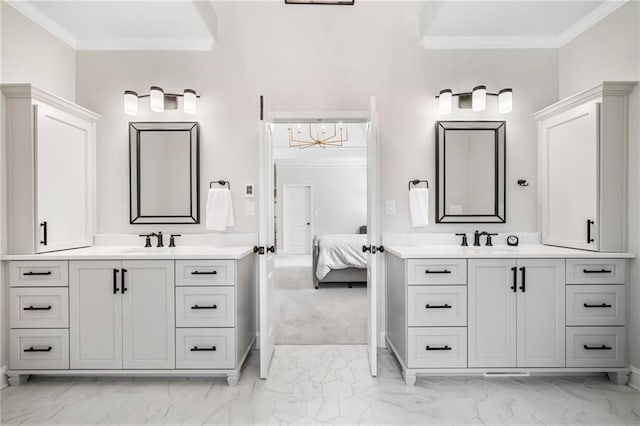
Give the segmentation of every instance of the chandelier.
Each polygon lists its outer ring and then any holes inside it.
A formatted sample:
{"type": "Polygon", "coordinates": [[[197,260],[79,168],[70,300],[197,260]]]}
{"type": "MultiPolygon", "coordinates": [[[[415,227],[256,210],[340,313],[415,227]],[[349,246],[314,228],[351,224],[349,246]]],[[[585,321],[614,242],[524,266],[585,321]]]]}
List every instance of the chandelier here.
{"type": "Polygon", "coordinates": [[[289,145],[292,148],[296,147],[300,149],[304,149],[317,146],[325,149],[328,147],[342,147],[344,143],[348,141],[348,127],[341,123],[337,124],[333,124],[333,129],[330,135],[325,125],[315,125],[315,135],[312,128],[312,124],[308,124],[308,135],[303,135],[302,125],[298,124],[294,127],[290,124],[288,125],[289,145]]]}

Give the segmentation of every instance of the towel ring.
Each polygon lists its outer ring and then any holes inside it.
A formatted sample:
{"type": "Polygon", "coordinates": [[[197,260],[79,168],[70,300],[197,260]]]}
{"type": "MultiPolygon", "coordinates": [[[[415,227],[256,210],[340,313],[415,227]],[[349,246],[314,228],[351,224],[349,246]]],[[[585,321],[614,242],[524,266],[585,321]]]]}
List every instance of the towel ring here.
{"type": "Polygon", "coordinates": [[[410,190],[412,185],[417,185],[420,183],[426,183],[426,187],[427,189],[429,188],[429,184],[427,180],[423,180],[415,179],[414,180],[410,180],[408,186],[409,190],[410,190]]]}
{"type": "Polygon", "coordinates": [[[227,186],[227,187],[230,191],[230,182],[228,181],[223,180],[220,180],[216,181],[211,181],[210,183],[210,187],[211,189],[213,185],[216,184],[223,186],[227,186]]]}

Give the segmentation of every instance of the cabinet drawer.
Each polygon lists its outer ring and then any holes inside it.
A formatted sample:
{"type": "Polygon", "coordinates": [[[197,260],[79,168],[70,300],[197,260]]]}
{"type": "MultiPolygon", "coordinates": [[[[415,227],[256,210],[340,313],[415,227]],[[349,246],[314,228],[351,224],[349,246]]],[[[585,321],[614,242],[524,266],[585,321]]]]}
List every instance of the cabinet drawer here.
{"type": "Polygon", "coordinates": [[[408,328],[408,368],[467,368],[467,329],[464,327],[453,327],[449,328],[408,328]]]}
{"type": "Polygon", "coordinates": [[[69,339],[68,330],[58,329],[54,329],[38,330],[31,329],[27,330],[10,330],[10,369],[69,369],[69,339]]]}
{"type": "Polygon", "coordinates": [[[217,328],[213,329],[193,328],[181,328],[176,330],[176,368],[181,369],[230,369],[235,368],[235,329],[231,328],[217,328]]]}
{"type": "Polygon", "coordinates": [[[10,308],[10,328],[66,328],[69,326],[68,317],[68,288],[51,288],[11,288],[9,304],[10,308]]]}
{"type": "Polygon", "coordinates": [[[234,285],[235,280],[234,265],[234,260],[185,260],[183,261],[176,261],[176,285],[181,286],[189,285],[194,286],[222,285],[230,286],[234,285]]]}
{"type": "Polygon", "coordinates": [[[567,327],[566,331],[567,335],[567,367],[626,367],[625,350],[625,327],[567,327]]]}
{"type": "Polygon", "coordinates": [[[566,287],[566,321],[568,326],[582,326],[586,325],[597,326],[625,325],[625,285],[570,285],[566,287]]]}
{"type": "Polygon", "coordinates": [[[408,289],[408,326],[421,326],[425,327],[442,326],[467,326],[467,290],[466,286],[410,286],[408,289]]]}
{"type": "Polygon", "coordinates": [[[64,287],[68,286],[68,261],[12,261],[9,266],[10,272],[10,286],[13,287],[27,286],[36,287],[50,286],[59,287],[64,287]]]}
{"type": "Polygon", "coordinates": [[[567,284],[624,284],[626,280],[626,259],[567,259],[566,264],[567,284]]]}
{"type": "Polygon", "coordinates": [[[435,259],[431,260],[417,259],[411,259],[407,261],[408,267],[408,285],[446,285],[451,284],[466,285],[467,281],[466,259],[435,259]]]}
{"type": "Polygon", "coordinates": [[[234,287],[176,287],[176,327],[231,327],[235,326],[235,291],[234,287]]]}

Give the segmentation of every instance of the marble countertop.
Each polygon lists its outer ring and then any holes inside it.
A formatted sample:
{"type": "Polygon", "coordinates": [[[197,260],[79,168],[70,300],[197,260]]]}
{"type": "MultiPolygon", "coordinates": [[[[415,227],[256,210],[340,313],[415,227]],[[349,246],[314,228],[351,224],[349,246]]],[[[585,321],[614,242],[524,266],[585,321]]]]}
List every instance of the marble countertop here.
{"type": "Polygon", "coordinates": [[[397,245],[384,245],[385,251],[403,259],[422,258],[635,258],[635,253],[622,253],[596,252],[535,244],[526,244],[515,247],[503,245],[472,247],[474,246],[464,247],[457,245],[413,245],[409,246],[397,245]]]}
{"type": "Polygon", "coordinates": [[[3,255],[1,260],[107,260],[130,259],[141,259],[145,260],[154,259],[162,260],[179,259],[218,259],[237,260],[253,253],[253,246],[209,246],[199,245],[157,248],[153,247],[149,248],[137,246],[121,246],[100,245],[89,247],[31,255],[3,255]]]}

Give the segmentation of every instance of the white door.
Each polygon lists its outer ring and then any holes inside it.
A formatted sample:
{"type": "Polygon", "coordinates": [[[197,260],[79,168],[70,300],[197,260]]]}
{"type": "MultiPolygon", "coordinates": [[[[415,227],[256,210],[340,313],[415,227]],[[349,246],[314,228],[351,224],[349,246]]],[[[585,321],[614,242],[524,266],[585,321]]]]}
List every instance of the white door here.
{"type": "Polygon", "coordinates": [[[517,275],[516,261],[509,259],[469,259],[468,264],[468,367],[516,367],[516,309],[517,289],[516,285],[517,275]]]}
{"type": "Polygon", "coordinates": [[[312,189],[311,185],[301,185],[283,184],[283,213],[282,217],[283,223],[284,245],[284,250],[286,254],[309,254],[311,249],[312,201],[312,189]]]}
{"type": "Polygon", "coordinates": [[[163,260],[145,261],[122,261],[121,277],[123,338],[123,369],[175,369],[175,316],[174,287],[174,262],[163,260]]]}
{"type": "Polygon", "coordinates": [[[92,124],[77,117],[42,104],[37,104],[35,108],[36,166],[36,207],[37,229],[35,234],[37,239],[35,246],[38,253],[92,245],[93,232],[92,227],[91,189],[92,181],[89,168],[92,160],[92,151],[91,140],[92,124]]]}
{"type": "Polygon", "coordinates": [[[260,322],[259,326],[260,362],[260,378],[267,378],[275,344],[274,318],[275,312],[274,263],[274,236],[274,166],[272,152],[272,142],[271,127],[272,119],[270,111],[265,107],[261,96],[261,111],[258,125],[259,163],[259,246],[264,247],[264,254],[258,256],[259,268],[259,304],[260,322]]]}
{"type": "Polygon", "coordinates": [[[379,169],[378,146],[378,115],[375,96],[370,101],[370,120],[368,124],[367,165],[367,244],[372,248],[367,255],[367,291],[369,307],[368,336],[368,349],[371,372],[373,376],[377,376],[377,332],[378,286],[380,271],[380,263],[381,255],[375,253],[380,245],[379,210],[380,206],[379,199],[379,169]]]}
{"type": "Polygon", "coordinates": [[[517,367],[565,367],[565,261],[561,259],[518,259],[517,328],[517,367]]]}
{"type": "Polygon", "coordinates": [[[598,178],[599,114],[599,103],[593,102],[575,108],[543,121],[540,125],[541,157],[542,235],[543,243],[547,244],[580,249],[599,250],[598,230],[599,226],[598,208],[599,202],[598,178]]]}
{"type": "Polygon", "coordinates": [[[121,271],[121,261],[70,261],[69,266],[70,348],[70,369],[122,369],[122,304],[120,275],[121,271]]]}

